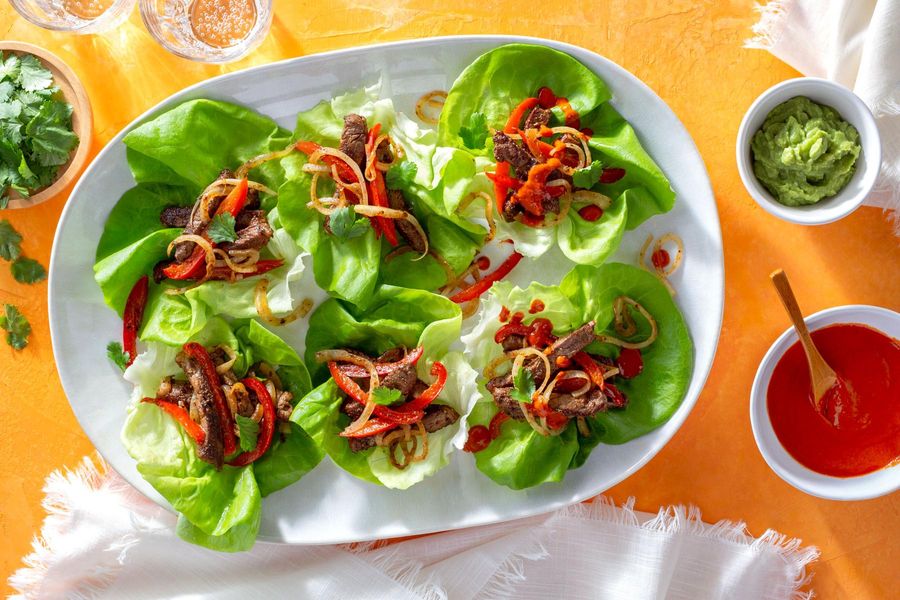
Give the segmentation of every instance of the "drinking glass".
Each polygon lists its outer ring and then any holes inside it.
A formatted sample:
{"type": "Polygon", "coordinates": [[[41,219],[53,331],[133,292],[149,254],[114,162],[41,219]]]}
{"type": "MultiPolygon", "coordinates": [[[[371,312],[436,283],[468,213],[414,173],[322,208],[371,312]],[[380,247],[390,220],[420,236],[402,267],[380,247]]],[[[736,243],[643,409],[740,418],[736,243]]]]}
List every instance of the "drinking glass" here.
{"type": "Polygon", "coordinates": [[[82,34],[95,34],[115,28],[127,19],[131,13],[137,0],[10,0],[10,4],[24,18],[33,24],[46,29],[82,34]]]}
{"type": "Polygon", "coordinates": [[[151,35],[167,50],[181,57],[203,62],[228,62],[241,58],[261,43],[268,33],[272,19],[272,0],[140,0],[140,9],[142,18],[151,35]]]}

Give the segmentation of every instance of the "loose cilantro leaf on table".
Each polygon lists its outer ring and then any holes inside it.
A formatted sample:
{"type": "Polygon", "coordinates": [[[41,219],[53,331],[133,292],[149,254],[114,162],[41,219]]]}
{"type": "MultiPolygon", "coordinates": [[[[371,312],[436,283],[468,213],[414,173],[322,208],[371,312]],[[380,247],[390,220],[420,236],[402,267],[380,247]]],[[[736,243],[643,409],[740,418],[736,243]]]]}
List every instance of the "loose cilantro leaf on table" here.
{"type": "Polygon", "coordinates": [[[0,209],[7,207],[11,190],[26,198],[34,191],[47,186],[55,180],[59,167],[67,162],[72,150],[78,145],[78,139],[72,130],[72,106],[64,101],[58,88],[53,85],[53,76],[36,57],[29,55],[21,57],[0,52],[0,209]]]}
{"type": "Polygon", "coordinates": [[[28,344],[28,338],[31,333],[31,327],[28,321],[19,311],[16,306],[7,303],[4,308],[6,313],[0,316],[0,328],[7,330],[6,340],[9,345],[17,350],[23,350],[28,344]]]}
{"type": "Polygon", "coordinates": [[[20,257],[13,262],[11,268],[13,276],[19,283],[32,284],[45,280],[47,275],[43,266],[37,261],[30,258],[20,257]]]}
{"type": "Polygon", "coordinates": [[[532,397],[536,389],[533,376],[530,371],[521,367],[514,377],[514,390],[509,394],[513,399],[521,403],[530,404],[532,401],[532,397]]]}
{"type": "Polygon", "coordinates": [[[5,219],[0,222],[0,258],[7,261],[12,261],[17,259],[21,253],[20,244],[22,240],[22,236],[15,229],[8,220],[5,219]]]}
{"type": "Polygon", "coordinates": [[[585,189],[590,189],[599,181],[603,171],[603,166],[600,160],[594,160],[591,164],[586,167],[575,170],[573,177],[573,183],[575,187],[585,189]]]}
{"type": "Polygon", "coordinates": [[[235,416],[238,428],[240,449],[245,452],[256,449],[259,430],[259,424],[251,418],[245,417],[237,413],[235,416]]]}
{"type": "Polygon", "coordinates": [[[119,367],[120,370],[125,371],[129,360],[129,353],[124,351],[121,344],[118,342],[110,342],[107,346],[107,356],[112,363],[119,367]]]}
{"type": "Polygon", "coordinates": [[[211,240],[216,243],[229,242],[233,242],[238,238],[235,229],[235,218],[229,213],[224,213],[215,216],[211,221],[207,231],[211,240]]]}
{"type": "Polygon", "coordinates": [[[331,213],[329,220],[329,226],[333,234],[338,238],[342,240],[347,240],[359,237],[365,234],[369,226],[366,218],[356,218],[356,213],[349,207],[344,206],[338,208],[331,213]]]}
{"type": "Polygon", "coordinates": [[[459,131],[459,135],[466,147],[473,149],[484,149],[486,140],[489,135],[486,118],[484,114],[480,112],[476,112],[471,115],[468,126],[462,126],[459,131]]]}
{"type": "Polygon", "coordinates": [[[376,387],[371,394],[371,400],[379,405],[389,405],[400,400],[401,394],[399,390],[383,387],[376,387]]]}

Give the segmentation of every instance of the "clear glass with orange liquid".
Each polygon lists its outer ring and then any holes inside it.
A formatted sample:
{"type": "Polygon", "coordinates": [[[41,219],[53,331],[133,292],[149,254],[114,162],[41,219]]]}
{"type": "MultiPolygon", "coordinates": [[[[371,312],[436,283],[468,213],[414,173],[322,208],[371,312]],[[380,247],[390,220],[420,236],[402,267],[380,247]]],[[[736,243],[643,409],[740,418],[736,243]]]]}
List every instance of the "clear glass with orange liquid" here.
{"type": "Polygon", "coordinates": [[[194,60],[206,62],[227,62],[241,58],[258,45],[267,35],[272,19],[272,0],[140,0],[141,15],[150,33],[161,45],[174,54],[194,60]]]}
{"type": "Polygon", "coordinates": [[[28,21],[40,27],[53,30],[85,34],[93,34],[113,29],[127,19],[138,0],[10,0],[11,5],[28,21]]]}

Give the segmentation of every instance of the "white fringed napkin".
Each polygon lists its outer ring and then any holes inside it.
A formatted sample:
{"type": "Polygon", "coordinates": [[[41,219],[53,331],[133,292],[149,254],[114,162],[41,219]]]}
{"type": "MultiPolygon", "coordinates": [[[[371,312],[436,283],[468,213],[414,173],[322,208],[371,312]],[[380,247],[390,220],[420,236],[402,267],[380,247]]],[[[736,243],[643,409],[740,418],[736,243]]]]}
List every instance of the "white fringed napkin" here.
{"type": "Polygon", "coordinates": [[[618,508],[604,497],[547,515],[507,523],[427,536],[399,543],[346,546],[292,546],[258,543],[250,553],[221,554],[184,543],[174,535],[175,517],[140,494],[112,471],[86,457],[76,471],[53,473],[46,481],[44,506],[49,513],[25,565],[8,580],[23,598],[113,598],[119,600],[173,598],[246,600],[250,598],[384,599],[564,598],[568,599],[689,600],[802,600],[813,596],[799,589],[807,584],[806,565],[817,558],[818,551],[770,530],[756,540],[747,534],[744,523],[723,521],[711,526],[702,522],[696,508],[668,507],[653,515],[633,511],[633,499],[618,508]]]}
{"type": "Polygon", "coordinates": [[[900,235],[900,0],[773,0],[758,8],[761,14],[760,20],[753,28],[754,37],[746,43],[747,47],[767,50],[805,75],[826,78],[852,89],[872,110],[879,128],[883,153],[880,178],[865,203],[892,211],[896,234],[900,235]]]}

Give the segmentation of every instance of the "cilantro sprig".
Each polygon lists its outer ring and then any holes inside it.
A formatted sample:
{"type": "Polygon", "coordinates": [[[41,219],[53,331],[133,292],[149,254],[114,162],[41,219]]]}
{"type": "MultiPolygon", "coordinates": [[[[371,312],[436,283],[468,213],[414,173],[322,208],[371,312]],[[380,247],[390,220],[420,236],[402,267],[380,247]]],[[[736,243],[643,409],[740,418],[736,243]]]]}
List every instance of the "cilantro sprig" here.
{"type": "Polygon", "coordinates": [[[58,88],[54,86],[52,74],[36,57],[29,55],[20,56],[0,53],[0,210],[7,207],[11,189],[26,198],[34,191],[47,186],[55,179],[60,166],[67,162],[69,155],[79,142],[72,129],[72,106],[64,100],[58,88]]]}
{"type": "Polygon", "coordinates": [[[573,183],[575,187],[583,189],[590,189],[599,181],[603,171],[603,163],[599,160],[594,160],[591,164],[583,168],[576,169],[573,175],[573,183]]]}
{"type": "Polygon", "coordinates": [[[395,389],[383,387],[377,387],[370,393],[370,398],[375,404],[382,405],[389,405],[401,400],[401,392],[395,389]]]}
{"type": "Polygon", "coordinates": [[[485,115],[480,112],[476,112],[471,115],[468,126],[462,126],[459,131],[459,135],[466,147],[472,149],[484,149],[488,135],[489,137],[489,132],[485,115]]]}
{"type": "Polygon", "coordinates": [[[207,231],[210,238],[214,243],[233,242],[237,239],[237,234],[235,230],[235,217],[229,213],[222,213],[214,217],[210,223],[207,231]]]}
{"type": "Polygon", "coordinates": [[[251,418],[245,417],[237,413],[235,416],[238,429],[240,449],[245,452],[251,451],[256,449],[259,431],[259,424],[251,418]]]}
{"type": "Polygon", "coordinates": [[[127,367],[130,357],[128,352],[124,351],[120,342],[110,342],[107,346],[107,356],[111,362],[117,366],[123,373],[127,367]]]}
{"type": "Polygon", "coordinates": [[[514,388],[509,395],[518,402],[528,404],[532,403],[532,398],[536,390],[534,378],[531,372],[524,368],[520,368],[514,377],[514,388]]]}
{"type": "Polygon", "coordinates": [[[33,284],[44,280],[47,276],[45,268],[36,260],[22,256],[20,244],[22,240],[21,234],[13,227],[9,221],[4,219],[0,223],[0,258],[11,262],[11,268],[12,274],[16,281],[27,284],[33,284]]]}
{"type": "Polygon", "coordinates": [[[360,237],[365,234],[369,227],[368,220],[362,217],[357,218],[356,213],[350,207],[344,206],[336,209],[330,214],[329,221],[329,226],[333,234],[339,239],[344,241],[360,237]]]}
{"type": "Polygon", "coordinates": [[[23,350],[28,344],[28,338],[32,332],[30,324],[17,307],[11,304],[5,304],[4,309],[4,314],[0,316],[0,328],[7,330],[6,341],[8,345],[17,350],[23,350]]]}

